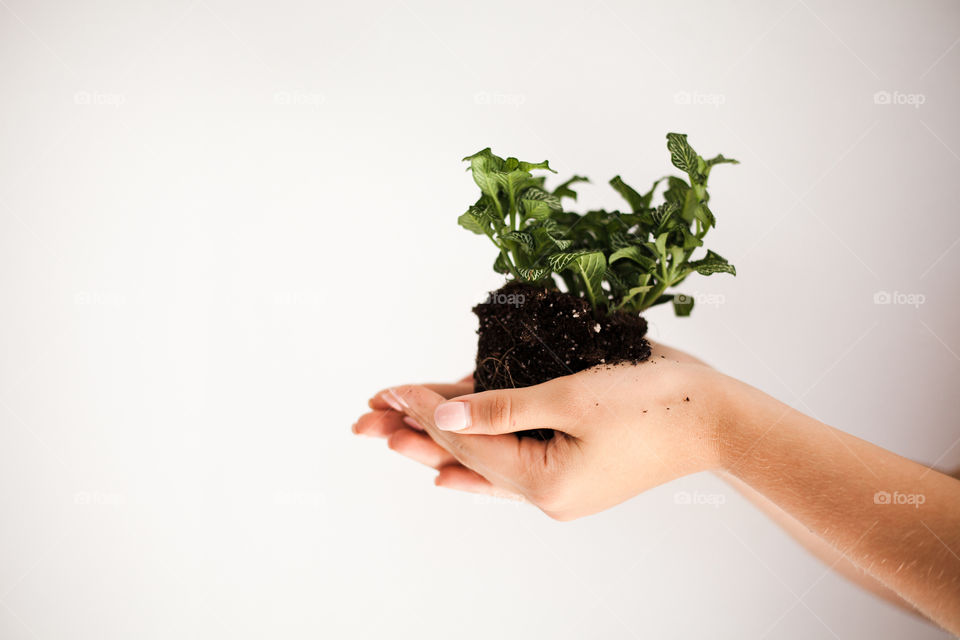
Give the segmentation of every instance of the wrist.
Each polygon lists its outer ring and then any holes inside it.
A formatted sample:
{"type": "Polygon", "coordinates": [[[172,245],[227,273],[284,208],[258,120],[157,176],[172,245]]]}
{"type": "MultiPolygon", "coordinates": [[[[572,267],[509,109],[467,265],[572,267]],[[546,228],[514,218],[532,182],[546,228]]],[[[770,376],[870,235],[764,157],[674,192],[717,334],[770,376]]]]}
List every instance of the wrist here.
{"type": "Polygon", "coordinates": [[[732,469],[739,463],[748,450],[744,435],[745,415],[749,413],[747,406],[750,402],[748,386],[736,379],[722,375],[722,380],[717,386],[719,399],[715,430],[716,461],[715,469],[725,473],[732,473],[732,469]]]}
{"type": "Polygon", "coordinates": [[[759,443],[786,415],[790,408],[780,403],[770,396],[743,382],[727,376],[723,376],[723,381],[717,385],[719,397],[715,436],[716,450],[716,463],[715,470],[736,476],[752,458],[750,454],[754,451],[759,443]]]}
{"type": "Polygon", "coordinates": [[[696,428],[688,432],[685,442],[681,446],[692,467],[686,471],[691,473],[705,470],[724,471],[731,465],[742,450],[741,427],[745,392],[750,387],[711,368],[696,366],[684,373],[684,388],[695,388],[705,393],[699,397],[695,396],[688,407],[693,410],[688,416],[696,428]],[[707,402],[697,402],[703,398],[707,402]]]}

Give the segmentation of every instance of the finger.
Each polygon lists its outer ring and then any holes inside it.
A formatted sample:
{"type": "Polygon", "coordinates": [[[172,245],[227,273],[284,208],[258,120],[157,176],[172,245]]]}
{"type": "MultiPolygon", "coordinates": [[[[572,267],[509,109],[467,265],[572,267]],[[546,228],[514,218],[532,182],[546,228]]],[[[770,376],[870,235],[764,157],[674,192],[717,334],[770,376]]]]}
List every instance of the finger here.
{"type": "MultiPolygon", "coordinates": [[[[382,412],[373,412],[362,417],[354,429],[359,434],[380,437],[385,437],[389,448],[402,455],[422,464],[439,470],[445,467],[457,467],[471,478],[470,484],[476,484],[478,478],[485,486],[484,490],[479,492],[491,495],[502,495],[510,499],[523,498],[518,494],[495,487],[480,475],[459,464],[455,457],[425,434],[422,427],[408,416],[402,416],[402,422],[411,425],[412,429],[405,428],[396,421],[402,415],[392,410],[382,412]]],[[[452,486],[448,488],[469,490],[460,486],[452,486]]],[[[454,485],[460,475],[454,473],[454,485]]],[[[443,486],[449,486],[442,482],[438,482],[443,486]]]]}
{"type": "Polygon", "coordinates": [[[387,441],[389,447],[402,455],[439,471],[435,484],[443,487],[520,501],[526,500],[521,495],[495,486],[482,476],[460,464],[454,457],[424,434],[401,428],[391,434],[387,441]]]}
{"type": "MultiPolygon", "coordinates": [[[[474,387],[472,373],[470,375],[455,383],[433,383],[421,385],[447,398],[450,398],[471,393],[474,391],[474,387]]],[[[368,406],[372,409],[384,410],[388,409],[401,410],[391,404],[391,398],[384,395],[387,390],[381,390],[368,401],[368,406]]]]}
{"type": "Polygon", "coordinates": [[[375,437],[385,437],[389,448],[402,455],[427,466],[440,470],[436,484],[439,486],[512,499],[523,499],[518,494],[498,488],[478,474],[459,464],[455,457],[425,434],[422,427],[408,416],[404,416],[392,410],[371,412],[362,416],[354,426],[354,433],[375,437]],[[404,427],[403,423],[412,424],[413,429],[404,427]]]}
{"type": "Polygon", "coordinates": [[[435,485],[446,488],[522,502],[526,500],[522,495],[497,487],[485,478],[477,473],[458,464],[442,467],[434,481],[435,485]]]}
{"type": "Polygon", "coordinates": [[[393,432],[386,441],[389,448],[417,462],[436,469],[453,464],[458,464],[456,458],[423,433],[406,428],[402,428],[393,432]]]}
{"type": "Polygon", "coordinates": [[[399,429],[405,428],[402,414],[389,409],[387,410],[378,410],[372,411],[361,416],[353,426],[353,433],[370,437],[379,437],[384,438],[389,436],[399,429]]]}
{"type": "Polygon", "coordinates": [[[401,406],[406,414],[412,417],[423,426],[430,437],[462,463],[498,485],[520,493],[525,493],[521,483],[524,472],[522,461],[521,452],[517,438],[511,435],[464,435],[438,430],[433,418],[436,407],[445,401],[444,397],[422,386],[403,386],[388,390],[385,395],[401,406]]]}
{"type": "Polygon", "coordinates": [[[417,422],[409,416],[404,415],[402,419],[405,424],[414,429],[421,432],[425,431],[424,427],[417,422]]]}
{"type": "Polygon", "coordinates": [[[438,406],[435,411],[434,419],[439,429],[464,434],[503,434],[539,428],[550,428],[568,432],[582,430],[574,406],[576,399],[568,390],[568,385],[555,381],[525,388],[489,391],[457,397],[438,406]]]}

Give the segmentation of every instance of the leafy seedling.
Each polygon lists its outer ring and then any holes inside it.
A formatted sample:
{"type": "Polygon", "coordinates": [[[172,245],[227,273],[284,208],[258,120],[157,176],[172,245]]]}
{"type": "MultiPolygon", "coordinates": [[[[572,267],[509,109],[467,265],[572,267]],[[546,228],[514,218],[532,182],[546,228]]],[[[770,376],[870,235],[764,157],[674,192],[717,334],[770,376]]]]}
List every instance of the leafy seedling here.
{"type": "Polygon", "coordinates": [[[672,164],[683,173],[659,178],[643,194],[630,186],[618,175],[608,182],[629,205],[629,212],[599,210],[577,213],[563,209],[563,200],[577,200],[576,185],[590,181],[577,174],[551,190],[546,187],[546,172],[553,172],[548,162],[523,162],[513,157],[501,158],[487,148],[464,158],[482,195],[459,218],[459,224],[471,232],[488,237],[498,250],[493,268],[511,281],[554,290],[561,286],[569,294],[586,299],[596,313],[628,312],[637,314],[653,306],[672,301],[676,315],[688,316],[693,306],[693,298],[669,292],[694,272],[707,276],[717,273],[737,274],[734,266],[714,251],[704,249],[704,256],[694,258],[716,220],[709,206],[708,180],[714,166],[738,162],[720,155],[707,160],[694,151],[684,134],[668,133],[666,142],[672,164]],[[653,203],[660,186],[659,204],[653,203]]]}

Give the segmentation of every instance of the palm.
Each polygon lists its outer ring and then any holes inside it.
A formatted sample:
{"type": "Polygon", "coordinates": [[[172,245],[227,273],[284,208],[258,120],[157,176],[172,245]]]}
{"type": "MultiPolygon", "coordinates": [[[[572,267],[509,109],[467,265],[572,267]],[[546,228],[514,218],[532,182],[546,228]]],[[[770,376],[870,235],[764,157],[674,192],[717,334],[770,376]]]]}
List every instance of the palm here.
{"type": "MultiPolygon", "coordinates": [[[[439,471],[434,484],[448,488],[483,494],[523,499],[519,494],[507,487],[497,485],[478,473],[466,467],[451,453],[435,442],[421,427],[392,408],[377,394],[369,403],[371,411],[361,416],[352,429],[358,434],[387,439],[388,445],[392,450],[439,471]]],[[[450,399],[474,392],[472,373],[454,383],[424,385],[445,398],[450,399]]],[[[652,351],[651,359],[665,359],[679,362],[704,364],[699,360],[677,349],[651,342],[652,351]]],[[[526,446],[533,447],[548,446],[531,440],[526,446]]]]}

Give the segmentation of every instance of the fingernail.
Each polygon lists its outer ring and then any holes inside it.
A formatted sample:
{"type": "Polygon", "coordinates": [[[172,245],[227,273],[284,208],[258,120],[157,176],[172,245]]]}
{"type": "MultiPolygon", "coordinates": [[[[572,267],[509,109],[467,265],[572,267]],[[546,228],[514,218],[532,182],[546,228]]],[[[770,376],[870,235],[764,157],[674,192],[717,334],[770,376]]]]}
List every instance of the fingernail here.
{"type": "Polygon", "coordinates": [[[404,416],[402,420],[409,426],[416,429],[421,431],[425,431],[424,427],[417,422],[409,416],[404,416]]]}
{"type": "Polygon", "coordinates": [[[402,413],[405,407],[408,407],[407,403],[399,396],[393,388],[391,388],[381,395],[384,401],[395,410],[402,413]]]}
{"type": "Polygon", "coordinates": [[[435,421],[439,429],[449,431],[459,431],[469,427],[471,420],[469,408],[466,402],[448,402],[438,406],[435,411],[435,421]]]}

